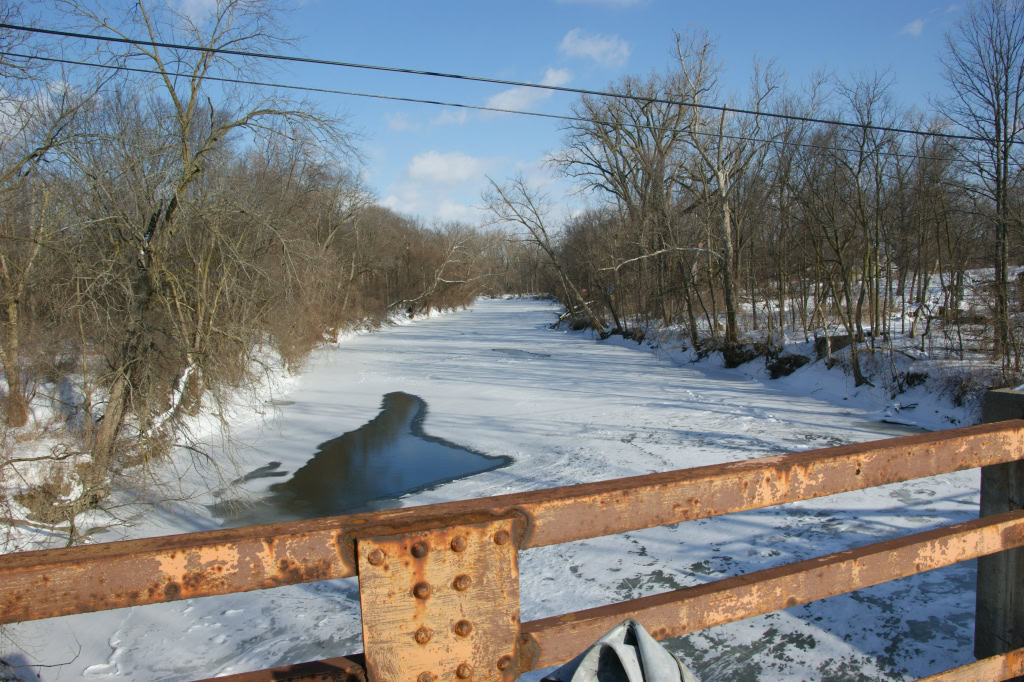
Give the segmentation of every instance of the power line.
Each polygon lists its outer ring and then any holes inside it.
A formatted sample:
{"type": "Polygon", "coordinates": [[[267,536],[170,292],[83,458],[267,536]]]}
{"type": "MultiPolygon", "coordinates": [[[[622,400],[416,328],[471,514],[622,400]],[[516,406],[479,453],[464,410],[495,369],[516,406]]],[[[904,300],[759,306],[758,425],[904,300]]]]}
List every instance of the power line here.
{"type": "Polygon", "coordinates": [[[796,121],[895,133],[979,142],[993,142],[990,138],[975,136],[932,132],[795,115],[728,107],[721,105],[693,103],[665,98],[639,96],[612,92],[533,83],[399,67],[366,64],[280,54],[255,52],[225,48],[205,47],[157,41],[150,41],[114,36],[100,36],[84,33],[0,23],[0,28],[40,34],[131,45],[183,50],[271,60],[426,76],[578,94],[680,106],[688,106],[700,109],[796,121]]]}
{"type": "MultiPolygon", "coordinates": [[[[204,76],[203,80],[235,84],[357,97],[441,106],[498,113],[519,115],[576,122],[583,122],[612,127],[621,127],[662,132],[683,133],[688,131],[681,129],[540,112],[508,109],[435,100],[333,89],[212,76],[204,76]]],[[[103,69],[172,77],[192,78],[191,74],[110,64],[105,64],[9,52],[0,52],[0,56],[103,69]]],[[[805,142],[791,142],[710,132],[694,131],[698,135],[740,141],[853,153],[859,153],[863,150],[805,142]]],[[[906,152],[878,151],[879,155],[900,158],[914,158],[922,160],[949,162],[955,160],[950,158],[923,156],[906,152]]]]}

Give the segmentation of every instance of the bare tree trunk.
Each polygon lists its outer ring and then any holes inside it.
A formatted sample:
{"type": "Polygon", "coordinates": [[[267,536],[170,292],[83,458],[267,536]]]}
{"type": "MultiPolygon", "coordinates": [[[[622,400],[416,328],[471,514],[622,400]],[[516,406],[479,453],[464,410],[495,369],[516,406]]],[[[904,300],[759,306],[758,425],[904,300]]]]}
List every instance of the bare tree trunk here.
{"type": "Polygon", "coordinates": [[[17,300],[10,300],[7,305],[7,329],[5,346],[0,353],[0,362],[5,371],[7,382],[8,393],[4,406],[4,415],[7,425],[11,427],[22,427],[28,422],[28,408],[24,394],[21,377],[19,338],[19,304],[17,300]]]}
{"type": "Polygon", "coordinates": [[[359,250],[359,237],[358,220],[355,220],[353,226],[354,238],[355,236],[350,265],[347,285],[341,308],[342,315],[347,311],[351,293],[354,283],[356,271],[357,257],[359,250]]]}
{"type": "MultiPolygon", "coordinates": [[[[733,239],[731,206],[727,194],[721,197],[721,233],[723,241],[722,277],[726,311],[725,343],[727,347],[738,345],[739,341],[737,314],[737,303],[735,265],[736,260],[733,239]]],[[[729,182],[724,177],[720,177],[719,182],[729,182]]]]}
{"type": "Polygon", "coordinates": [[[545,211],[540,199],[533,194],[521,175],[512,180],[508,187],[503,187],[488,178],[493,191],[484,196],[488,208],[502,222],[517,224],[527,229],[533,240],[546,254],[552,266],[583,310],[592,328],[603,338],[606,334],[604,327],[593,312],[586,300],[563,267],[552,246],[544,220],[545,211]]]}
{"type": "Polygon", "coordinates": [[[684,301],[687,318],[689,335],[692,347],[695,349],[699,347],[699,337],[697,327],[697,323],[693,309],[692,294],[691,290],[693,285],[691,280],[692,274],[680,259],[679,267],[684,294],[684,301]]]}

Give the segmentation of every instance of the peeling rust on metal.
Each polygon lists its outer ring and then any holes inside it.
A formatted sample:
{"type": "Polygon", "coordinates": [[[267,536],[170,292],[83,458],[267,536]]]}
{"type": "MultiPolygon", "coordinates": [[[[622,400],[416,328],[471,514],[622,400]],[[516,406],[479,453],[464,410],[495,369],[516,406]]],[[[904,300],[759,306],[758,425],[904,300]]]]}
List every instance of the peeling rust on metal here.
{"type": "MultiPolygon", "coordinates": [[[[0,556],[0,624],[173,600],[276,587],[282,585],[352,576],[357,573],[356,544],[360,539],[510,519],[511,546],[525,549],[729,513],[1014,460],[1024,454],[1024,421],[1019,420],[962,429],[589,484],[480,499],[338,517],[0,556]]],[[[459,546],[462,533],[454,533],[443,545],[431,545],[432,554],[459,546]]]]}
{"type": "Polygon", "coordinates": [[[371,682],[417,682],[428,674],[435,680],[468,679],[460,676],[459,670],[480,682],[513,682],[514,671],[500,671],[494,663],[501,657],[516,655],[519,638],[519,591],[518,552],[512,541],[498,546],[492,539],[503,531],[511,541],[514,519],[502,519],[481,523],[416,531],[411,533],[359,539],[357,548],[360,564],[360,600],[368,675],[371,682]],[[389,556],[405,556],[406,560],[379,567],[370,566],[368,558],[377,549],[389,556]],[[411,559],[412,548],[421,544],[428,549],[423,558],[411,559]],[[466,540],[463,551],[453,551],[451,542],[458,536],[466,540]],[[429,637],[417,636],[424,630],[432,631],[429,637]],[[429,600],[423,598],[429,585],[429,600]],[[455,586],[465,581],[464,590],[455,586]]]}
{"type": "Polygon", "coordinates": [[[982,659],[972,663],[949,670],[921,679],[920,682],[975,682],[979,680],[1006,680],[1017,679],[1024,674],[1024,648],[1012,650],[1004,654],[982,659]]]}
{"type": "Polygon", "coordinates": [[[522,625],[523,637],[535,651],[519,672],[555,665],[570,658],[626,618],[637,619],[658,639],[674,637],[820,599],[826,598],[1018,546],[1024,545],[1024,510],[1018,510],[770,569],[683,589],[601,607],[529,622],[522,625]]]}
{"type": "Polygon", "coordinates": [[[500,520],[513,520],[513,533],[517,539],[516,546],[522,548],[523,544],[517,540],[529,532],[532,521],[524,510],[511,506],[505,506],[493,503],[500,500],[514,500],[519,494],[407,508],[330,518],[347,527],[339,535],[338,543],[340,556],[357,568],[356,543],[363,538],[413,532],[500,520]]]}
{"type": "MultiPolygon", "coordinates": [[[[540,655],[540,650],[537,645],[536,641],[532,635],[521,634],[517,646],[517,654],[515,670],[515,676],[517,677],[523,672],[533,670],[537,668],[536,663],[540,655]]],[[[498,666],[502,670],[507,669],[513,660],[510,656],[504,667],[498,666]]]]}

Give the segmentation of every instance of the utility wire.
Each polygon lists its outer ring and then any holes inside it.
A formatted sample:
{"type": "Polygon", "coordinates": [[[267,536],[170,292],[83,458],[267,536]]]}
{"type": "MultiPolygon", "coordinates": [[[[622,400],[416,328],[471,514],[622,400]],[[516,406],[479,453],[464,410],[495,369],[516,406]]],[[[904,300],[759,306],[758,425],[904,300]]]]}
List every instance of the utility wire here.
{"type": "MultiPolygon", "coordinates": [[[[432,105],[507,114],[511,114],[615,127],[620,127],[661,132],[684,133],[689,132],[681,129],[548,113],[492,107],[434,100],[295,85],[213,76],[203,76],[203,80],[260,87],[277,88],[309,92],[432,105]]],[[[172,77],[191,78],[192,74],[90,62],[9,52],[0,52],[0,56],[103,69],[172,77]]],[[[700,131],[693,131],[697,135],[722,138],[731,140],[852,153],[862,153],[862,150],[805,142],[793,142],[700,131]]],[[[907,152],[877,151],[880,155],[885,156],[945,162],[952,162],[953,158],[924,156],[907,152]]]]}
{"type": "Polygon", "coordinates": [[[568,93],[690,107],[720,112],[726,111],[740,114],[879,131],[978,142],[994,142],[989,138],[975,136],[932,132],[795,115],[730,107],[722,105],[695,103],[656,97],[649,97],[604,91],[513,81],[509,80],[389,66],[364,64],[287,55],[143,40],[114,36],[101,36],[84,33],[0,23],[0,28],[40,34],[131,45],[192,51],[264,59],[435,77],[568,93]]]}

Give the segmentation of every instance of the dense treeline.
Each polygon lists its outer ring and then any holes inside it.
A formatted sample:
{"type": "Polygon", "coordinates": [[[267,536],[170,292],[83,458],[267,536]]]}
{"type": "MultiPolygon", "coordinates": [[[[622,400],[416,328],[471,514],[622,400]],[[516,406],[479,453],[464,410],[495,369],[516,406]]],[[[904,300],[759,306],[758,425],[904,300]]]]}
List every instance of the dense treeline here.
{"type": "MultiPolygon", "coordinates": [[[[64,424],[61,446],[45,457],[55,463],[43,521],[72,520],[79,510],[102,503],[117,472],[150,462],[183,438],[182,419],[243,389],[273,350],[287,364],[299,363],[311,349],[345,329],[389,317],[463,306],[487,287],[518,288],[536,283],[514,281],[514,272],[537,271],[515,263],[533,257],[517,244],[457,223],[427,225],[374,204],[360,178],[357,139],[346,122],[302,102],[252,88],[230,88],[209,78],[253,75],[252,64],[206,52],[106,45],[92,57],[111,65],[145,66],[148,73],[121,71],[58,73],[31,61],[1,62],[4,100],[0,104],[0,366],[4,444],[10,446],[28,421],[30,406],[44,387],[64,424]]],[[[68,21],[104,33],[246,50],[274,48],[272,3],[224,1],[201,26],[174,11],[171,3],[126,3],[123,23],[113,24],[82,3],[58,3],[68,21]]],[[[55,45],[31,42],[23,34],[7,33],[2,47],[44,54],[55,45]]],[[[8,447],[0,451],[0,479],[16,475],[8,447]]],[[[19,23],[19,7],[5,3],[6,19],[19,23]]]]}
{"type": "Polygon", "coordinates": [[[664,73],[621,79],[608,89],[617,96],[583,96],[573,111],[580,119],[565,126],[563,150],[553,157],[554,166],[591,193],[595,207],[571,219],[551,238],[535,192],[520,179],[494,186],[487,199],[496,218],[524,229],[546,252],[560,283],[553,290],[581,322],[611,333],[643,332],[653,323],[684,326],[694,346],[721,349],[729,361],[748,357],[741,348],[751,335],[776,353],[785,334],[809,338],[837,328],[854,339],[851,367],[858,386],[866,381],[858,355],[873,351],[895,332],[917,338],[942,329],[944,351],[962,359],[972,350],[996,358],[1010,375],[1020,371],[1022,332],[1021,299],[1008,265],[1023,262],[1021,134],[1024,121],[1024,10],[1018,2],[988,0],[971,6],[949,37],[943,66],[949,90],[939,101],[940,114],[928,119],[897,106],[890,77],[882,73],[841,80],[819,76],[799,92],[790,91],[772,64],[754,64],[746,97],[723,110],[713,41],[701,30],[677,35],[672,66],[664,73]],[[939,300],[927,293],[933,276],[941,279],[939,300]],[[985,139],[972,140],[926,133],[952,133],[985,139]],[[791,118],[767,116],[761,112],[790,114],[791,118]]]}

